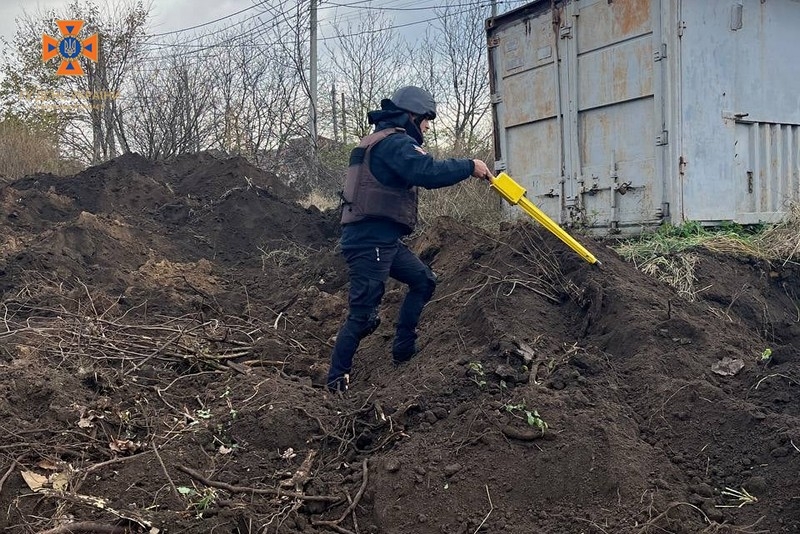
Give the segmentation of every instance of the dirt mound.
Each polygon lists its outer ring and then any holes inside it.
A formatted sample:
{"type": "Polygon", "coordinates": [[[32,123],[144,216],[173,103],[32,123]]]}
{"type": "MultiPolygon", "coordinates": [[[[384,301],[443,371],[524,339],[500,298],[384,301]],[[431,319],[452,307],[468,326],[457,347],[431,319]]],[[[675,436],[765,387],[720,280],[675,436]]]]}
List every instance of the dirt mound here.
{"type": "Polygon", "coordinates": [[[301,208],[280,180],[241,161],[202,154],[156,164],[131,154],[71,177],[35,176],[0,186],[0,286],[4,318],[0,332],[2,467],[0,524],[7,532],[66,531],[66,523],[83,532],[474,533],[800,532],[800,437],[797,269],[696,251],[698,299],[690,301],[626,263],[602,243],[584,239],[604,265],[591,268],[556,239],[527,222],[517,222],[492,235],[442,217],[410,243],[439,276],[438,292],[423,314],[418,358],[398,368],[389,363],[393,324],[404,290],[399,284],[388,284],[381,327],[361,344],[348,394],[334,397],[322,387],[332,341],[346,312],[347,271],[336,251],[336,215],[301,208]]]}

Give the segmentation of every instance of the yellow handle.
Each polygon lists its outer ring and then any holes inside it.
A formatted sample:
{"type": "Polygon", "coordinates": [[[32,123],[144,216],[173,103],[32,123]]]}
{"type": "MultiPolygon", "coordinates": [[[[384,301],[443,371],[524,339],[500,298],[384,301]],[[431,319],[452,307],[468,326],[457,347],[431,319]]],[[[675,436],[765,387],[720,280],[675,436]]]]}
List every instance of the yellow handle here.
{"type": "Polygon", "coordinates": [[[598,260],[586,249],[549,217],[537,207],[525,196],[526,190],[510,177],[504,172],[492,179],[491,187],[501,195],[510,205],[518,205],[527,213],[557,237],[590,264],[599,264],[598,260]]]}

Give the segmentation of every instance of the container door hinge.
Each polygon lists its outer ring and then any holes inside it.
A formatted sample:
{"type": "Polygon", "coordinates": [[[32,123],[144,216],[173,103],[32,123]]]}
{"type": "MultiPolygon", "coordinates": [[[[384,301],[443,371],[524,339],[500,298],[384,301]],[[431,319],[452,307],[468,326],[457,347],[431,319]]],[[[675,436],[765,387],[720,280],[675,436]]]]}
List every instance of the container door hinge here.
{"type": "Polygon", "coordinates": [[[656,136],[656,146],[661,146],[668,145],[669,139],[667,130],[663,130],[660,134],[656,136]]]}
{"type": "Polygon", "coordinates": [[[495,161],[494,167],[495,169],[498,173],[506,170],[507,168],[505,161],[501,160],[497,160],[499,161],[495,161]]]}
{"type": "Polygon", "coordinates": [[[498,104],[504,101],[501,94],[497,93],[494,93],[490,95],[490,102],[493,104],[498,104]]]}
{"type": "Polygon", "coordinates": [[[570,24],[566,24],[560,28],[560,32],[559,34],[562,39],[567,38],[571,38],[572,36],[572,25],[570,24]]]}
{"type": "Polygon", "coordinates": [[[683,36],[686,26],[686,22],[682,20],[678,21],[677,34],[679,38],[683,36]]]}
{"type": "Polygon", "coordinates": [[[667,44],[665,43],[661,43],[660,48],[654,51],[654,61],[657,62],[662,60],[666,58],[667,56],[667,44]]]}
{"type": "Polygon", "coordinates": [[[500,38],[498,37],[492,37],[488,39],[487,43],[487,47],[490,49],[498,47],[500,44],[500,38]]]}

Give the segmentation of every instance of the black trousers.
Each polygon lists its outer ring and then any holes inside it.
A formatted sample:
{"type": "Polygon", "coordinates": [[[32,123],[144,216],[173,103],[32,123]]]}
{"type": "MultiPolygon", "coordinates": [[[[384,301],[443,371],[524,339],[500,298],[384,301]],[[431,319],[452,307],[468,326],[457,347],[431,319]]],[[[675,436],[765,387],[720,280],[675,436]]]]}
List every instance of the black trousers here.
{"type": "Polygon", "coordinates": [[[433,294],[436,286],[436,277],[430,269],[399,240],[391,247],[369,247],[346,250],[342,252],[348,264],[350,284],[348,317],[338,333],[331,357],[331,365],[327,380],[328,386],[333,388],[351,370],[354,355],[361,340],[375,329],[378,323],[378,308],[385,292],[385,282],[391,277],[408,285],[408,291],[400,308],[392,350],[393,358],[400,361],[408,360],[416,351],[416,330],[422,310],[433,294]]]}

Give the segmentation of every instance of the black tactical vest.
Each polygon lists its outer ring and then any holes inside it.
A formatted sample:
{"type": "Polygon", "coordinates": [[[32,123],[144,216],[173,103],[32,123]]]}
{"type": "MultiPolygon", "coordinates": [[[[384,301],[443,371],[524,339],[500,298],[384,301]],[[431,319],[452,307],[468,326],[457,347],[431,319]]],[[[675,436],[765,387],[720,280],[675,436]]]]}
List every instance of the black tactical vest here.
{"type": "Polygon", "coordinates": [[[416,225],[418,196],[417,187],[401,188],[386,186],[379,182],[372,173],[369,166],[371,149],[379,142],[391,135],[406,132],[401,128],[387,128],[371,134],[363,138],[358,146],[351,153],[343,194],[344,205],[341,220],[342,224],[354,223],[369,218],[380,218],[389,219],[408,227],[411,232],[416,225]]]}

